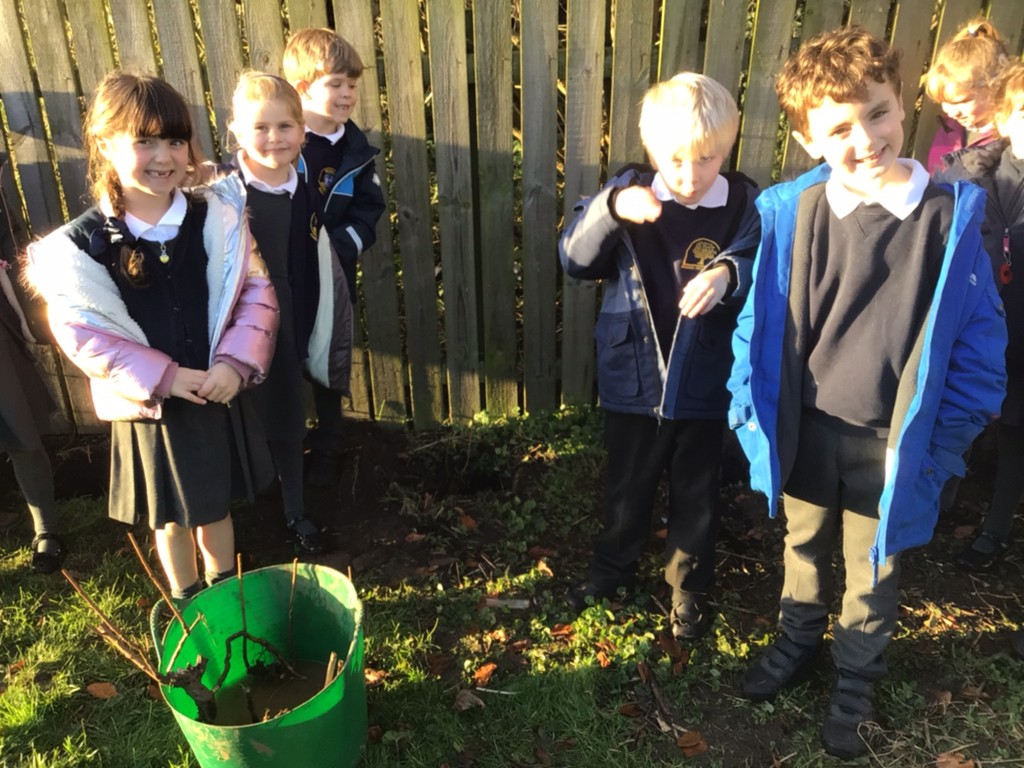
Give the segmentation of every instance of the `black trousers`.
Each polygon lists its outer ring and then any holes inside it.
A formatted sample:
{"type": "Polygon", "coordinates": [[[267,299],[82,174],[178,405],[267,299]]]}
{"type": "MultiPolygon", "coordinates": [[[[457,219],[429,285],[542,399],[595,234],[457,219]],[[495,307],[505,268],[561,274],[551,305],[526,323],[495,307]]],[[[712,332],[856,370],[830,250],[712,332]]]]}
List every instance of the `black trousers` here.
{"type": "Polygon", "coordinates": [[[595,583],[606,586],[631,584],[635,578],[638,562],[649,540],[654,499],[662,476],[668,470],[669,500],[665,579],[672,588],[674,600],[682,593],[706,593],[713,585],[715,574],[715,550],[718,522],[717,503],[724,420],[658,420],[652,417],[605,411],[605,440],[608,458],[606,518],[603,529],[593,540],[594,551],[589,576],[595,583]]]}

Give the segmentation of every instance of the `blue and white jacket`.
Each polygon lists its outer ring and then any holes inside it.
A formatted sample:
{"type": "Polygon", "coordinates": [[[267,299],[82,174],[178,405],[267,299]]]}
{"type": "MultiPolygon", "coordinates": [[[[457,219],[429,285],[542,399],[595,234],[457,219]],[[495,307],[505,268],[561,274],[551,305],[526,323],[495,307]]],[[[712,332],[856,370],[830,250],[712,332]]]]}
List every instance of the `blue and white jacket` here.
{"type": "Polygon", "coordinates": [[[609,411],[672,419],[724,419],[730,401],[725,386],[731,364],[730,340],[739,308],[749,286],[754,253],[759,237],[759,219],[754,202],[758,188],[742,174],[725,174],[731,189],[742,189],[731,240],[703,269],[727,263],[736,282],[726,300],[700,317],[689,319],[680,314],[668,355],[661,352],[628,225],[613,217],[608,200],[616,189],[635,184],[650,185],[654,172],[643,166],[628,166],[611,179],[600,192],[574,206],[575,218],[559,241],[560,262],[569,277],[603,281],[603,301],[594,331],[597,347],[597,376],[601,406],[609,411]]]}
{"type": "MultiPolygon", "coordinates": [[[[876,565],[902,550],[929,542],[937,519],[940,491],[950,475],[964,475],[963,454],[983,428],[997,417],[1005,393],[1004,353],[1007,335],[1004,310],[994,284],[989,258],[983,246],[980,226],[985,212],[985,193],[974,185],[959,182],[952,187],[954,211],[942,267],[927,316],[900,381],[888,441],[885,481],[879,504],[880,521],[870,560],[876,565]]],[[[812,208],[814,194],[821,194],[831,169],[823,164],[793,181],[768,188],[757,201],[762,220],[762,239],[754,267],[753,282],[733,338],[735,360],[728,386],[733,395],[729,419],[751,464],[751,488],[766,494],[773,518],[795,458],[800,424],[803,361],[790,336],[791,319],[806,312],[798,293],[788,291],[795,261],[809,258],[810,227],[799,227],[802,207],[812,208]]]]}

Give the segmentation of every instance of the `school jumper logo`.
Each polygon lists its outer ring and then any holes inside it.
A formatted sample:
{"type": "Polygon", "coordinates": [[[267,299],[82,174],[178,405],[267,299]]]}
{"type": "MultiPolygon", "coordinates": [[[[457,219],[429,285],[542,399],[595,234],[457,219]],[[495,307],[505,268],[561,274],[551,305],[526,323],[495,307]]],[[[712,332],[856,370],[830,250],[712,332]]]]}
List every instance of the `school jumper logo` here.
{"type": "Polygon", "coordinates": [[[686,269],[701,270],[712,260],[718,255],[721,249],[717,243],[707,238],[698,238],[691,243],[684,254],[680,264],[680,269],[686,269]]]}
{"type": "Polygon", "coordinates": [[[336,169],[331,167],[326,167],[321,170],[318,179],[318,187],[320,195],[322,196],[326,195],[333,183],[336,169]]]}

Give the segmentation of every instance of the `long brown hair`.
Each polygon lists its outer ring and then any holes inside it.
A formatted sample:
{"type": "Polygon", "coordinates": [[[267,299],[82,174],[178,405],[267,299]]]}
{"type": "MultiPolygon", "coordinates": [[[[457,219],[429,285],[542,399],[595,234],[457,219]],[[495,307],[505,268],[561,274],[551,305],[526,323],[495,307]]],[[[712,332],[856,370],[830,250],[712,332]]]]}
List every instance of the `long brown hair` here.
{"type": "MultiPolygon", "coordinates": [[[[85,144],[90,191],[97,202],[108,201],[116,217],[123,217],[125,212],[123,189],[115,169],[100,149],[102,142],[122,134],[137,137],[150,137],[182,140],[188,144],[189,163],[184,185],[191,186],[199,182],[198,169],[202,160],[202,154],[195,141],[191,113],[185,99],[167,82],[154,76],[115,70],[104,77],[95,92],[85,119],[85,144]]],[[[148,282],[142,268],[142,253],[126,245],[121,248],[121,270],[133,284],[144,286],[148,282]]]]}

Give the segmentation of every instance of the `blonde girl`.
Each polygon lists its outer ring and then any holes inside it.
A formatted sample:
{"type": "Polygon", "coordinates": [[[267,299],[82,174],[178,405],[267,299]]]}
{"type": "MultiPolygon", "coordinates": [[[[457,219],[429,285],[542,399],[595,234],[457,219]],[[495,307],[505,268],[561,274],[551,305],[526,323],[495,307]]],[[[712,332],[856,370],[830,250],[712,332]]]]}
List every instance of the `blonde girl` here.
{"type": "Polygon", "coordinates": [[[232,573],[235,546],[229,499],[250,492],[268,474],[269,462],[260,462],[261,439],[252,434],[253,420],[239,391],[265,378],[274,348],[278,312],[275,294],[248,233],[238,181],[230,178],[190,192],[199,162],[188,105],[170,85],[155,77],[115,71],[103,79],[92,100],[85,127],[89,177],[96,206],[28,249],[27,280],[47,302],[49,321],[57,344],[89,378],[97,416],[112,422],[109,515],[129,525],[145,519],[153,530],[156,550],[175,599],[190,598],[204,586],[195,555],[198,545],[207,584],[232,573]]]}
{"type": "Polygon", "coordinates": [[[303,361],[307,360],[319,299],[319,285],[316,217],[305,185],[300,183],[295,166],[304,142],[303,114],[298,92],[283,78],[260,72],[243,72],[233,96],[230,130],[238,147],[234,167],[245,186],[250,224],[278,296],[281,321],[276,351],[267,381],[254,392],[258,412],[267,437],[280,485],[285,520],[301,551],[311,555],[325,552],[331,544],[319,525],[306,513],[303,488],[303,439],[306,433],[302,373],[303,361]]]}
{"type": "Polygon", "coordinates": [[[942,167],[943,156],[967,146],[981,146],[995,139],[993,87],[1010,59],[1001,35],[989,21],[979,18],[967,23],[939,50],[932,65],[922,79],[927,95],[944,110],[928,155],[927,169],[932,172],[942,167]]]}

